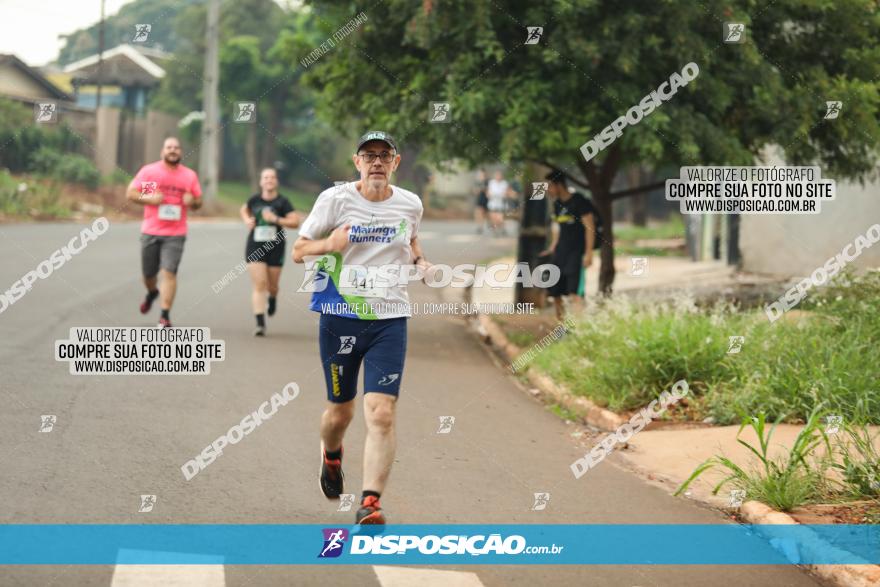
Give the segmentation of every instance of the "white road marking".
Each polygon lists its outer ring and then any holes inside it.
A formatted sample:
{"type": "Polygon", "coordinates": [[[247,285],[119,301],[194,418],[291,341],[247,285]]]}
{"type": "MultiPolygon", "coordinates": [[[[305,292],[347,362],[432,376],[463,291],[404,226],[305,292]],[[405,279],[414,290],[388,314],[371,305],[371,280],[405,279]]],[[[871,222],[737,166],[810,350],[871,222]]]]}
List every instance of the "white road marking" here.
{"type": "Polygon", "coordinates": [[[374,566],[373,569],[382,587],[410,587],[415,584],[421,587],[483,587],[483,583],[479,579],[475,573],[471,572],[452,571],[403,567],[383,566],[374,566]]]}
{"type": "Polygon", "coordinates": [[[223,565],[116,565],[114,571],[110,587],[225,587],[225,573],[223,565]]]}
{"type": "Polygon", "coordinates": [[[436,239],[439,235],[438,232],[419,230],[418,237],[422,240],[436,239]]]}
{"type": "MultiPolygon", "coordinates": [[[[111,583],[111,587],[225,587],[225,570],[222,557],[215,556],[186,554],[186,560],[204,560],[206,564],[171,564],[165,565],[143,564],[117,564],[114,569],[111,583]]],[[[142,558],[147,551],[119,550],[119,555],[139,553],[138,558],[142,558]]],[[[173,553],[183,556],[185,553],[173,553]]]]}

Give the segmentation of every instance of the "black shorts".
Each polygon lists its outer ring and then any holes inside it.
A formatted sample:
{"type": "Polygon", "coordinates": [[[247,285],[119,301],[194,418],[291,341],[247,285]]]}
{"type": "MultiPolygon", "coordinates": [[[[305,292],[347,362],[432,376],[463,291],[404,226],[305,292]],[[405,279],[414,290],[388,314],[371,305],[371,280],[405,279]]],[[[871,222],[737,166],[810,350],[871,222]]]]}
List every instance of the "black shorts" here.
{"type": "Polygon", "coordinates": [[[480,192],[476,199],[476,207],[484,209],[484,210],[488,208],[488,199],[485,192],[480,192]]]}
{"type": "Polygon", "coordinates": [[[246,244],[245,259],[247,263],[256,262],[261,262],[265,263],[269,266],[279,267],[283,266],[285,255],[285,240],[283,231],[279,231],[275,239],[264,242],[256,242],[249,237],[246,244]]]}
{"type": "Polygon", "coordinates": [[[548,295],[555,297],[570,295],[578,295],[580,283],[584,271],[582,262],[584,253],[579,251],[574,251],[553,258],[552,264],[557,266],[560,270],[560,276],[559,281],[548,289],[548,295]]]}

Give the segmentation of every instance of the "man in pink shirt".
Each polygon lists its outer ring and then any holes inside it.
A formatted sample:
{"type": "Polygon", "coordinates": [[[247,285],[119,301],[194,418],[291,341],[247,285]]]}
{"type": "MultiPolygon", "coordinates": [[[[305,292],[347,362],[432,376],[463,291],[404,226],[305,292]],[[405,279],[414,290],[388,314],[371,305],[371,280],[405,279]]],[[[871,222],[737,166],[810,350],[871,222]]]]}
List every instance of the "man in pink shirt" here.
{"type": "Polygon", "coordinates": [[[161,315],[158,327],[171,327],[170,312],[176,290],[176,274],[182,256],[187,230],[187,209],[199,209],[202,204],[200,183],[195,172],[181,164],[181,147],[178,138],[170,137],[164,141],[160,161],[146,165],[140,169],[127,190],[127,200],[144,205],[144,218],[141,229],[142,272],[147,294],[140,306],[141,313],[146,315],[156,297],[160,297],[161,315]],[[161,284],[157,290],[157,275],[161,272],[161,284]]]}

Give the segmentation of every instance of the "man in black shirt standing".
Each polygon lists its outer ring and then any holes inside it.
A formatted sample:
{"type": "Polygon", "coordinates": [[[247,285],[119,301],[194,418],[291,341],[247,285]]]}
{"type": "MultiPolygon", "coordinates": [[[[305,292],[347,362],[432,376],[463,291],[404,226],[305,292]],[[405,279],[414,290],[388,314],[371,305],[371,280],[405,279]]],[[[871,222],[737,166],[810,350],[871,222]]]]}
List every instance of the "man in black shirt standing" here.
{"type": "Polygon", "coordinates": [[[568,297],[570,303],[578,304],[582,301],[578,294],[581,279],[585,276],[584,270],[591,265],[596,233],[596,221],[597,213],[591,202],[578,192],[569,192],[566,183],[566,176],[561,171],[554,171],[545,176],[549,183],[547,192],[552,197],[554,223],[551,244],[541,255],[552,255],[552,264],[558,266],[561,273],[559,281],[549,288],[549,295],[554,297],[557,319],[562,321],[564,317],[564,297],[568,297]]]}

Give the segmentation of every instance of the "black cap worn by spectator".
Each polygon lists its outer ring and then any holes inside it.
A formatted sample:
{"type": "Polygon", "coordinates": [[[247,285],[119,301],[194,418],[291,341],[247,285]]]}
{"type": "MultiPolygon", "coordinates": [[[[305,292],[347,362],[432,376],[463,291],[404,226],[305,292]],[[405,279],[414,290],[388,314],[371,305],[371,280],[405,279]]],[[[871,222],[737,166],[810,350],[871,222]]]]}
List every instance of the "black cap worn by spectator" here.
{"type": "Polygon", "coordinates": [[[567,183],[567,178],[564,172],[558,170],[554,170],[549,172],[545,177],[548,181],[565,186],[567,183]]]}
{"type": "Polygon", "coordinates": [[[389,147],[395,151],[398,151],[395,139],[388,133],[381,131],[368,131],[359,139],[356,152],[360,150],[365,143],[372,141],[382,141],[389,145],[389,147]]]}

